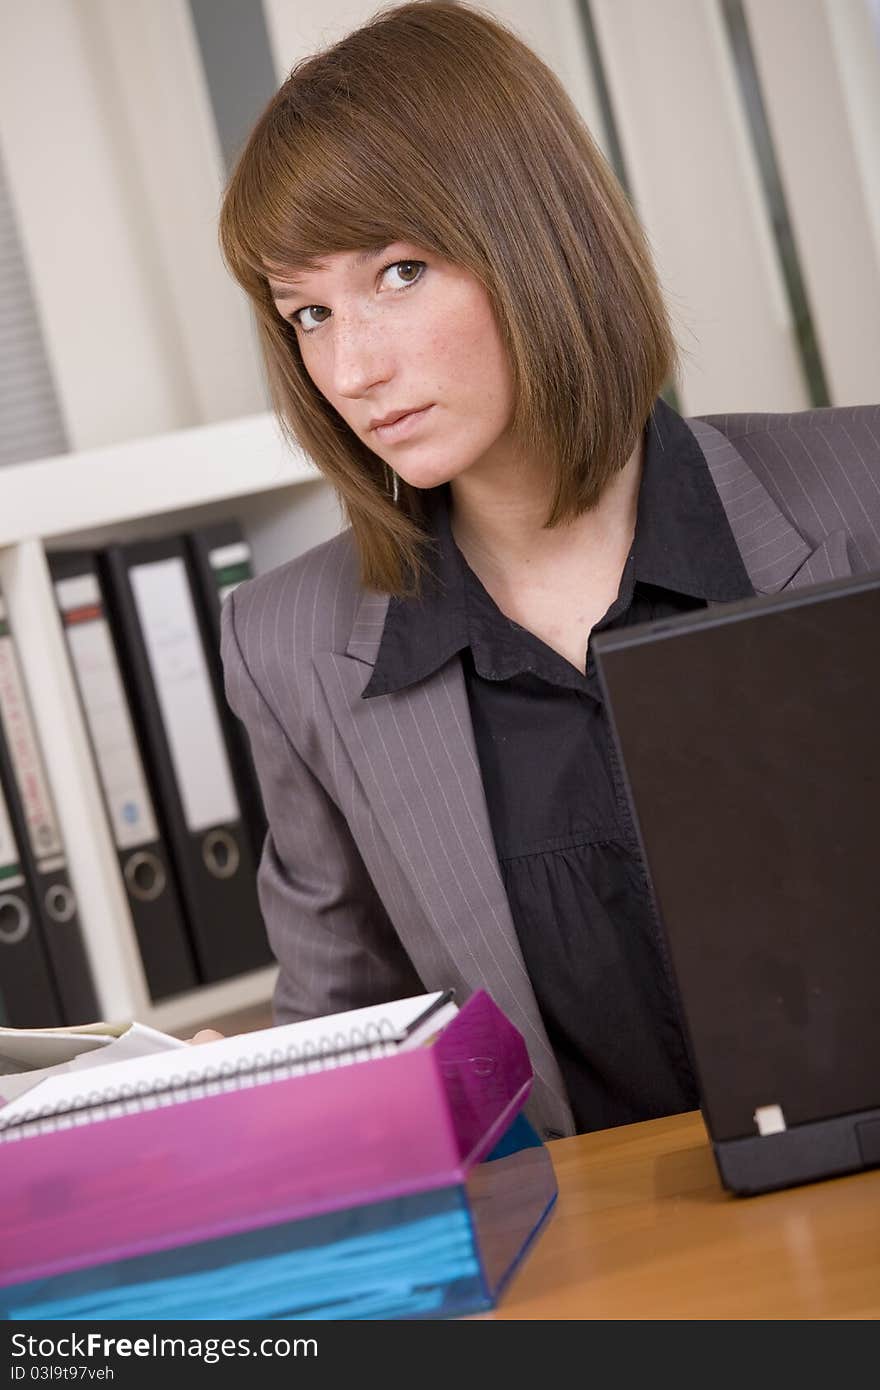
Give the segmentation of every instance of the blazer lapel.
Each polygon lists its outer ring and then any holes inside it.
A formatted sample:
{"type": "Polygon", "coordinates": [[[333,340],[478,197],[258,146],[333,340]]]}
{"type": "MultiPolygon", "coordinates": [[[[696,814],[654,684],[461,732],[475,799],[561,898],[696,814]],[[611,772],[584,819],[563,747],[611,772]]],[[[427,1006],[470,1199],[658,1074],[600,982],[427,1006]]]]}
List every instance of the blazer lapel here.
{"type": "Polygon", "coordinates": [[[745,459],[721,431],[699,419],[691,418],[685,421],[697,439],[708,465],[753,587],[758,594],[772,594],[786,588],[795,588],[852,575],[845,530],[830,533],[816,548],[802,536],[785,516],[745,459]]]}
{"type": "Polygon", "coordinates": [[[824,541],[808,558],[792,576],[786,587],[794,589],[849,576],[853,573],[848,550],[847,533],[842,529],[829,534],[824,541]]]}
{"type": "MultiPolygon", "coordinates": [[[[376,660],[388,603],[387,595],[365,593],[345,652],[316,653],[315,664],[337,727],[373,813],[432,930],[434,952],[441,942],[453,967],[471,989],[486,988],[527,1040],[538,1082],[552,1093],[554,1113],[569,1115],[563,1083],[542,1022],[521,953],[495,851],[473,735],[461,663],[452,661],[415,687],[365,700],[361,696],[376,660]]],[[[402,940],[416,957],[425,955],[424,926],[414,919],[397,923],[402,940]]]]}

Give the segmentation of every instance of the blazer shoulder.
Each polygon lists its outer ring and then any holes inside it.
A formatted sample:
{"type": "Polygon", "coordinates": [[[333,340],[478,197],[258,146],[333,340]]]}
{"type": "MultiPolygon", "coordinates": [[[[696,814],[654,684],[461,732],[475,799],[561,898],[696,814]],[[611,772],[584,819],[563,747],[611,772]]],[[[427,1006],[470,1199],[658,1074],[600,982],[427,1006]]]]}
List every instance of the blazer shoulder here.
{"type": "Polygon", "coordinates": [[[223,605],[221,650],[228,699],[237,712],[253,707],[253,691],[257,691],[287,735],[305,755],[310,750],[319,721],[316,706],[313,655],[320,651],[345,650],[361,595],[358,555],[349,527],[332,538],[272,570],[238,585],[223,605]]]}
{"type": "Polygon", "coordinates": [[[363,591],[360,583],[358,557],[351,529],[347,528],[331,538],[273,569],[240,584],[234,591],[234,625],[236,636],[246,658],[266,658],[260,651],[268,643],[276,643],[283,633],[283,648],[304,657],[314,651],[340,649],[347,642],[363,591]]]}
{"type": "Polygon", "coordinates": [[[725,436],[734,454],[750,471],[805,540],[816,546],[841,529],[847,536],[852,566],[861,573],[880,567],[880,403],[853,406],[825,407],[789,413],[698,416],[725,436]]]}
{"type": "Polygon", "coordinates": [[[694,417],[715,428],[733,443],[747,439],[755,443],[758,436],[780,433],[807,435],[812,432],[845,438],[848,431],[873,436],[876,443],[880,445],[880,403],[861,405],[821,407],[792,412],[750,413],[745,412],[707,415],[694,417]]]}

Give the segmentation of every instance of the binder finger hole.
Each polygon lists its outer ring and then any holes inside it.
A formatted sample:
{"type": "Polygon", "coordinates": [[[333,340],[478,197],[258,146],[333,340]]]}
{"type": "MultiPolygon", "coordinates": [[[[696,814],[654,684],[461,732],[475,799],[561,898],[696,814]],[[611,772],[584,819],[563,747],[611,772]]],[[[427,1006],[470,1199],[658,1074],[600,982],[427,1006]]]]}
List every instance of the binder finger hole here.
{"type": "Polygon", "coordinates": [[[240,861],[240,853],[234,837],[225,830],[215,830],[206,835],[202,843],[202,852],[204,863],[211,874],[220,879],[232,877],[237,871],[240,861]]]}
{"type": "Polygon", "coordinates": [[[47,913],[55,922],[66,922],[72,919],[76,910],[76,903],[72,890],[65,885],[57,884],[50,887],[47,891],[44,899],[47,913]]]}
{"type": "Polygon", "coordinates": [[[140,901],[152,901],[160,896],[166,886],[166,874],[161,862],[155,855],[141,851],[130,856],[124,867],[124,876],[128,889],[132,896],[140,901]]]}
{"type": "Polygon", "coordinates": [[[7,945],[14,945],[24,939],[30,927],[30,914],[24,902],[20,899],[7,894],[0,897],[0,943],[7,945]]]}

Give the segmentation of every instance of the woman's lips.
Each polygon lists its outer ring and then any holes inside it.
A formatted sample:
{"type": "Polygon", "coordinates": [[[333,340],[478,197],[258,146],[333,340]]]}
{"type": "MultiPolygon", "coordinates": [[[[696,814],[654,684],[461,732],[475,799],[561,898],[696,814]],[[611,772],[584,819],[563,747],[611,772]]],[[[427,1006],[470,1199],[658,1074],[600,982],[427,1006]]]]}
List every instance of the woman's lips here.
{"type": "Polygon", "coordinates": [[[430,405],[417,411],[413,411],[390,424],[375,426],[373,432],[378,439],[385,443],[394,443],[409,436],[413,432],[418,429],[421,423],[434,406],[430,405]]]}

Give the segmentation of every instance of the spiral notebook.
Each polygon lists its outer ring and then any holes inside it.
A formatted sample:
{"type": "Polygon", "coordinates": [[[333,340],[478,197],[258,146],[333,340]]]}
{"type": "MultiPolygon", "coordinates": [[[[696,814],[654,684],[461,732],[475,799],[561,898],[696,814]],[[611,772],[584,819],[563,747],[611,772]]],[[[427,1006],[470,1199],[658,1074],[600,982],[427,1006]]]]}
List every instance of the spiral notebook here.
{"type": "Polygon", "coordinates": [[[97,1076],[64,1072],[44,1080],[0,1109],[0,1142],[71,1127],[288,1078],[305,1073],[346,1066],[426,1044],[459,1012],[450,989],[212,1041],[186,1049],[185,1058],[180,1050],[158,1052],[102,1066],[97,1076]]]}

